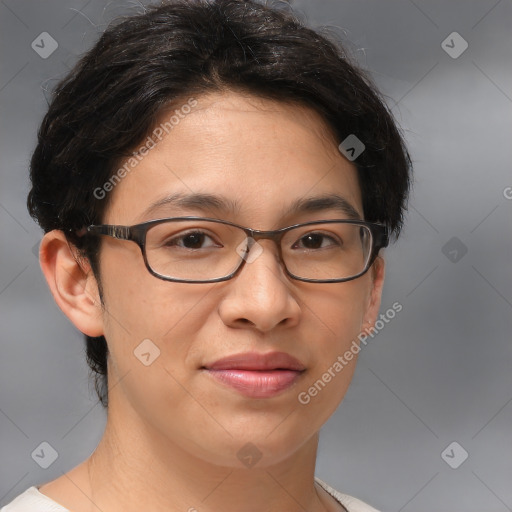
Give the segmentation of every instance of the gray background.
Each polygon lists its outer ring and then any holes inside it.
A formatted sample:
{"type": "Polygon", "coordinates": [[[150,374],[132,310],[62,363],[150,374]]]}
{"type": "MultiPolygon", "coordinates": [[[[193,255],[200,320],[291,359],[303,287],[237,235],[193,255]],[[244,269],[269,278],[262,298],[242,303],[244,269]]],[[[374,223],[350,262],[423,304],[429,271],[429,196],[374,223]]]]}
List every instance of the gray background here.
{"type": "MultiPolygon", "coordinates": [[[[512,7],[511,0],[309,1],[292,2],[316,26],[328,24],[330,33],[346,42],[349,52],[371,73],[404,130],[415,164],[415,187],[402,239],[387,251],[388,268],[382,313],[397,300],[404,308],[362,351],[355,378],[344,402],[322,430],[317,475],[338,489],[357,496],[386,511],[433,511],[498,512],[512,510],[512,346],[510,342],[512,297],[511,249],[512,191],[511,157],[512,69],[511,33],[512,7]],[[455,30],[469,45],[456,59],[443,50],[442,42],[455,30]],[[460,444],[443,459],[442,452],[454,441],[460,444]],[[470,455],[456,470],[446,464],[459,464],[464,450],[470,455]]],[[[25,200],[28,189],[28,164],[38,125],[46,109],[45,91],[62,78],[79,54],[89,48],[112,17],[141,8],[134,2],[1,0],[0,5],[0,110],[1,127],[0,248],[1,395],[0,408],[0,506],[30,486],[51,480],[84,460],[94,449],[105,425],[105,415],[88,381],[82,338],[53,302],[34,254],[42,234],[26,213],[25,200]],[[45,440],[60,454],[48,469],[41,469],[30,454],[45,440]],[[56,51],[43,60],[30,45],[44,31],[59,43],[56,51]]],[[[463,40],[451,37],[444,43],[452,53],[461,51],[463,40]]]]}

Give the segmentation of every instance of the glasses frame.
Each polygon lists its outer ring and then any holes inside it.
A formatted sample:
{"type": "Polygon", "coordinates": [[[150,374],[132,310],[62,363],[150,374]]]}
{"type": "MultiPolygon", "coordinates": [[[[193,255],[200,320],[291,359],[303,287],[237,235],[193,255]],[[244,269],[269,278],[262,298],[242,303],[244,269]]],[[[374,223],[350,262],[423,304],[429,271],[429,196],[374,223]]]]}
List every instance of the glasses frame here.
{"type": "Polygon", "coordinates": [[[237,268],[230,274],[224,277],[207,280],[190,280],[174,278],[162,275],[152,269],[147,259],[146,250],[146,236],[149,229],[153,226],[171,221],[187,221],[191,220],[206,221],[229,225],[243,230],[249,239],[246,255],[257,240],[268,239],[272,240],[276,243],[280,259],[288,276],[293,279],[305,282],[324,283],[351,281],[365,274],[373,264],[381,248],[387,247],[389,243],[389,236],[387,227],[381,224],[359,220],[335,219],[315,221],[310,221],[293,225],[276,230],[258,230],[245,227],[226,220],[194,216],[178,217],[161,218],[130,226],[102,224],[98,225],[90,225],[77,232],[77,236],[96,235],[105,235],[117,239],[135,242],[140,248],[146,268],[154,276],[165,281],[187,283],[193,284],[222,282],[234,278],[240,271],[246,262],[245,257],[240,257],[240,262],[237,268]],[[316,224],[329,224],[331,223],[347,223],[367,227],[371,233],[371,245],[370,254],[364,270],[354,276],[337,279],[313,279],[303,278],[291,273],[288,269],[282,255],[281,241],[285,233],[293,229],[304,226],[316,224]]]}

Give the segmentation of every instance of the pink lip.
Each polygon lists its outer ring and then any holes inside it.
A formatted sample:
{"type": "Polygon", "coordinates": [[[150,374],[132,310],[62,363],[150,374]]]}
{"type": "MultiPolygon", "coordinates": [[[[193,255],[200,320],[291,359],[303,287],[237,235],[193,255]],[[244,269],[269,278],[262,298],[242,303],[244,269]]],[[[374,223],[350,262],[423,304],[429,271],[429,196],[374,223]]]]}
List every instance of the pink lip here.
{"type": "Polygon", "coordinates": [[[291,386],[306,368],[297,359],[283,352],[274,352],[266,354],[260,354],[252,352],[228,356],[204,367],[208,373],[221,382],[234,388],[246,396],[254,398],[265,398],[273,396],[291,386]]]}

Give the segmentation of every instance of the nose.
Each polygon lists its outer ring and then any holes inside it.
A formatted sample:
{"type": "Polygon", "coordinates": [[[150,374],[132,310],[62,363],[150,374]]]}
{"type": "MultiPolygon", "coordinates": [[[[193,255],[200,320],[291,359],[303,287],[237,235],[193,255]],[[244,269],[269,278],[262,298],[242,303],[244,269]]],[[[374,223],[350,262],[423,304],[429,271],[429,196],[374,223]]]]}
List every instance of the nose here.
{"type": "Polygon", "coordinates": [[[286,274],[278,253],[277,245],[271,240],[261,240],[252,246],[245,263],[236,276],[226,283],[226,292],[219,306],[219,313],[226,326],[237,328],[247,328],[248,325],[261,332],[267,332],[279,325],[291,327],[299,322],[301,311],[299,304],[292,292],[294,285],[286,274]]]}

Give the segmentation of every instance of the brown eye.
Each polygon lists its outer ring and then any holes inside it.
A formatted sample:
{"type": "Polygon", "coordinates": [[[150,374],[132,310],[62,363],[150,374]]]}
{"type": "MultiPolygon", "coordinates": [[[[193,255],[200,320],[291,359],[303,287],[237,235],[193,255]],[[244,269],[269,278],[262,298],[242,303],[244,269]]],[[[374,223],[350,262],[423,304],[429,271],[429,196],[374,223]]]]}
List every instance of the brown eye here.
{"type": "Polygon", "coordinates": [[[325,248],[326,247],[335,245],[337,246],[341,245],[333,237],[320,233],[308,233],[300,238],[303,248],[312,250],[325,248]],[[323,240],[329,240],[333,242],[327,245],[323,245],[323,240]]]}
{"type": "Polygon", "coordinates": [[[205,233],[200,231],[187,232],[188,233],[173,237],[167,240],[163,245],[167,247],[183,247],[181,248],[196,250],[206,248],[219,247],[221,246],[216,244],[211,237],[205,233]],[[213,242],[208,245],[203,245],[209,240],[213,242]]]}

